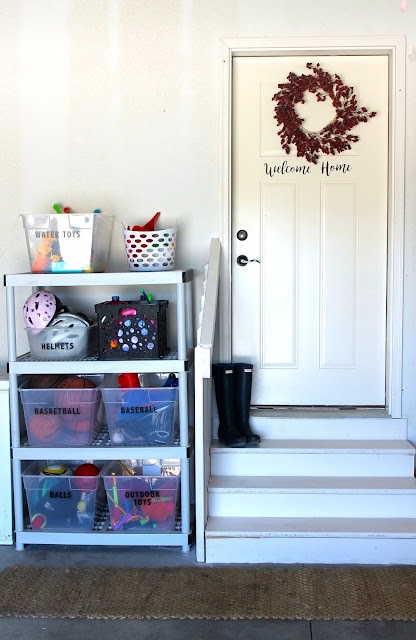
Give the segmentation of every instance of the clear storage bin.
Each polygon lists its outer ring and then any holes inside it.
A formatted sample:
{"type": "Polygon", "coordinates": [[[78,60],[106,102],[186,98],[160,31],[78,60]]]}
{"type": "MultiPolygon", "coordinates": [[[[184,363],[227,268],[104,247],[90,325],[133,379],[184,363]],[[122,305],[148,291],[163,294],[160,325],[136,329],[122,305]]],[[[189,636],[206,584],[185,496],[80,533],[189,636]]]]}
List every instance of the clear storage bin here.
{"type": "Polygon", "coordinates": [[[102,272],[106,270],[112,229],[114,217],[100,214],[88,213],[63,213],[61,214],[22,214],[32,274],[33,273],[90,272],[102,272]]]}
{"type": "MultiPolygon", "coordinates": [[[[41,470],[51,462],[48,461],[37,461],[30,464],[23,472],[23,481],[28,505],[31,528],[35,530],[78,531],[93,530],[96,502],[102,480],[100,475],[90,476],[60,475],[62,476],[43,475],[41,470]]],[[[71,467],[73,470],[75,462],[71,462],[71,467]]]]}
{"type": "Polygon", "coordinates": [[[178,412],[178,388],[139,388],[135,389],[107,388],[103,387],[101,390],[111,442],[115,446],[167,445],[173,442],[178,412]]]}
{"type": "Polygon", "coordinates": [[[93,388],[54,388],[50,389],[28,388],[19,388],[28,436],[29,445],[46,447],[61,446],[89,446],[92,442],[93,434],[101,399],[99,387],[93,388]]]}
{"type": "MultiPolygon", "coordinates": [[[[174,530],[177,503],[180,484],[180,466],[169,464],[162,460],[160,466],[154,464],[154,471],[159,470],[160,475],[130,475],[127,470],[129,466],[119,462],[113,462],[106,466],[102,471],[109,509],[111,523],[113,531],[142,531],[165,532],[174,530]]],[[[145,465],[141,467],[141,471],[145,470],[145,465]]]]}

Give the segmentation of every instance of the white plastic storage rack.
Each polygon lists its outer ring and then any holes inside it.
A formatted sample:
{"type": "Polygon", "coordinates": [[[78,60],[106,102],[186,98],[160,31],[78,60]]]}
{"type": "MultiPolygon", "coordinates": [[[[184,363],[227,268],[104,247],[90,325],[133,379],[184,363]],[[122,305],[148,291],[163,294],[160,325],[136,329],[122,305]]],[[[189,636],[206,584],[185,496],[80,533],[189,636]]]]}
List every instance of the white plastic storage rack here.
{"type": "Polygon", "coordinates": [[[189,422],[193,405],[188,394],[188,378],[193,362],[192,299],[192,270],[174,270],[161,272],[147,272],[40,274],[7,274],[4,278],[6,289],[7,302],[10,411],[15,533],[16,550],[22,550],[26,544],[169,546],[181,546],[184,552],[189,551],[191,530],[190,507],[190,462],[191,448],[189,422]],[[122,447],[97,445],[88,447],[38,447],[28,446],[22,434],[26,432],[19,420],[19,399],[18,394],[19,376],[31,374],[48,373],[77,374],[120,373],[126,372],[155,373],[177,373],[179,385],[179,440],[170,446],[122,447]],[[16,318],[21,324],[22,310],[16,308],[15,287],[31,287],[33,291],[58,287],[145,287],[154,285],[172,285],[176,291],[177,349],[160,359],[103,361],[96,356],[77,361],[34,361],[29,354],[17,355],[16,318]],[[25,516],[22,474],[22,462],[47,459],[66,460],[99,460],[134,459],[138,458],[172,458],[181,460],[180,510],[174,530],[167,532],[115,532],[106,527],[85,532],[60,532],[31,530],[25,516]]]}

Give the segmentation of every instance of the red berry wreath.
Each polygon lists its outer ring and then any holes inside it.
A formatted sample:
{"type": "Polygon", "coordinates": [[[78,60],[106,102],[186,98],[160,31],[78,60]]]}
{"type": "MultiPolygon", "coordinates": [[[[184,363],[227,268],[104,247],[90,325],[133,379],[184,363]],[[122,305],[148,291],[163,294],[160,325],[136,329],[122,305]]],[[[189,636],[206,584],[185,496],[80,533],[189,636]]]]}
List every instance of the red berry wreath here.
{"type": "Polygon", "coordinates": [[[377,112],[370,112],[364,107],[358,107],[357,100],[352,87],[345,86],[338,74],[332,75],[321,68],[320,64],[307,63],[306,67],[314,73],[298,75],[291,71],[287,77],[288,82],[279,84],[279,90],[271,99],[276,102],[274,118],[281,127],[278,132],[283,149],[289,155],[291,143],[297,147],[297,157],[303,157],[309,162],[317,165],[319,154],[335,155],[351,148],[352,143],[358,142],[359,137],[350,133],[351,129],[361,122],[366,122],[375,116],[377,112]],[[303,127],[303,120],[297,113],[295,107],[297,103],[305,104],[304,95],[306,91],[315,94],[317,102],[324,102],[329,96],[336,112],[335,118],[319,132],[311,132],[303,127]]]}

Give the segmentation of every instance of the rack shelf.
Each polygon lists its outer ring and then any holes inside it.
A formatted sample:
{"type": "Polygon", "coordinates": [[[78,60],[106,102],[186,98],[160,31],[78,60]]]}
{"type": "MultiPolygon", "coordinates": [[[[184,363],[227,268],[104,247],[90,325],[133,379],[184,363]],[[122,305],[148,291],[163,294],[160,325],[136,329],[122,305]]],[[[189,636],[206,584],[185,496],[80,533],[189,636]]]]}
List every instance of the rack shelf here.
{"type": "MultiPolygon", "coordinates": [[[[157,360],[141,361],[128,360],[124,361],[100,361],[97,355],[81,360],[75,361],[70,360],[66,361],[53,361],[53,373],[73,373],[84,374],[105,373],[109,371],[109,365],[112,373],[134,372],[138,371],[138,362],[140,362],[140,372],[147,373],[158,373],[162,371],[162,367],[164,373],[186,371],[193,365],[193,351],[187,348],[185,360],[179,359],[177,351],[171,351],[163,358],[157,360]]],[[[51,369],[51,361],[39,361],[35,360],[28,354],[21,355],[14,361],[9,361],[9,372],[16,374],[30,374],[49,373],[51,369]]]]}
{"type": "Polygon", "coordinates": [[[12,454],[15,529],[16,548],[22,550],[25,544],[122,545],[146,546],[157,545],[181,546],[183,551],[189,551],[191,530],[190,513],[190,474],[192,407],[188,391],[190,374],[193,366],[192,297],[192,270],[174,270],[163,272],[139,272],[64,274],[6,274],[3,279],[6,290],[9,352],[10,415],[12,454]],[[16,341],[16,287],[30,287],[34,290],[66,287],[73,288],[92,286],[96,288],[101,286],[134,287],[150,285],[172,286],[176,295],[177,348],[169,352],[165,357],[155,360],[98,360],[98,354],[82,360],[41,361],[33,359],[29,353],[18,354],[16,341]],[[76,374],[122,373],[127,372],[154,373],[177,373],[179,384],[179,434],[173,444],[165,446],[121,447],[112,446],[107,434],[102,438],[94,439],[92,446],[82,447],[75,446],[37,447],[27,445],[21,418],[18,389],[20,376],[43,373],[76,374]],[[93,460],[100,461],[137,458],[179,459],[181,464],[180,505],[173,530],[157,532],[149,531],[112,531],[108,517],[91,531],[82,532],[74,531],[32,530],[24,512],[24,501],[22,481],[22,465],[25,461],[52,460],[93,460]]]}

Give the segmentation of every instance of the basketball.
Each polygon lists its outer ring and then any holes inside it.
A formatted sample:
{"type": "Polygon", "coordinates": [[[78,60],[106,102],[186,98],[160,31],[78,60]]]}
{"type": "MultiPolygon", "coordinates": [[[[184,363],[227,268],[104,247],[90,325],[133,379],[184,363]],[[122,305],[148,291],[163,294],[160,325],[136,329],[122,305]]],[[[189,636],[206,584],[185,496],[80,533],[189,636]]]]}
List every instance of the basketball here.
{"type": "Polygon", "coordinates": [[[85,420],[79,419],[81,420],[76,420],[74,419],[69,427],[72,432],[82,434],[87,432],[91,429],[92,423],[89,419],[85,420]]]}
{"type": "MultiPolygon", "coordinates": [[[[97,397],[95,392],[96,384],[87,378],[76,376],[64,378],[57,386],[55,405],[68,409],[68,413],[64,415],[64,420],[67,424],[88,422],[89,426],[94,421],[97,397]]],[[[83,430],[81,425],[77,430],[83,430]]]]}
{"type": "Polygon", "coordinates": [[[31,377],[29,382],[30,384],[30,388],[41,389],[46,389],[51,388],[58,384],[62,379],[62,375],[48,374],[39,374],[31,377]]]}
{"type": "MultiPolygon", "coordinates": [[[[79,376],[71,376],[65,378],[58,383],[57,386],[58,389],[68,389],[74,390],[78,389],[82,390],[89,389],[95,389],[96,385],[94,382],[87,378],[79,376]]],[[[79,400],[82,401],[83,393],[79,394],[71,394],[74,399],[78,396],[79,400]]]]}
{"type": "Polygon", "coordinates": [[[81,416],[76,419],[74,415],[72,421],[65,420],[65,441],[69,444],[75,444],[79,446],[83,445],[90,445],[90,432],[92,425],[91,420],[83,420],[81,416]]]}
{"type": "Polygon", "coordinates": [[[44,415],[34,414],[30,416],[28,427],[28,431],[31,442],[33,445],[33,441],[37,444],[51,444],[55,443],[61,428],[61,421],[59,416],[55,415],[44,415]]]}

